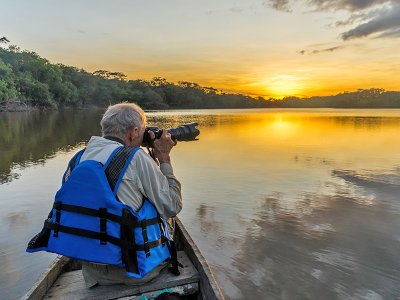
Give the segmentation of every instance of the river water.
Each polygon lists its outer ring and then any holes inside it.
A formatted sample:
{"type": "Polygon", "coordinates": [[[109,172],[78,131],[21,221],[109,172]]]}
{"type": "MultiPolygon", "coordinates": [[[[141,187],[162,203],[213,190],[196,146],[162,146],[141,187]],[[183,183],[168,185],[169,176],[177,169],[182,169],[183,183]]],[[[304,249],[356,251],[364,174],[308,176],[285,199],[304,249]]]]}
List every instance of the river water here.
{"type": "MultiPolygon", "coordinates": [[[[199,141],[178,143],[171,154],[175,173],[183,184],[184,207],[180,217],[213,269],[227,299],[392,299],[400,297],[400,137],[400,110],[336,110],[332,109],[290,110],[260,110],[195,110],[148,113],[150,124],[168,127],[190,122],[198,122],[201,133],[199,141]]],[[[83,110],[54,112],[0,113],[0,293],[5,300],[18,298],[25,293],[55,256],[47,253],[28,254],[24,252],[28,240],[41,229],[68,161],[77,150],[81,149],[92,135],[98,135],[102,111],[83,110]]]]}

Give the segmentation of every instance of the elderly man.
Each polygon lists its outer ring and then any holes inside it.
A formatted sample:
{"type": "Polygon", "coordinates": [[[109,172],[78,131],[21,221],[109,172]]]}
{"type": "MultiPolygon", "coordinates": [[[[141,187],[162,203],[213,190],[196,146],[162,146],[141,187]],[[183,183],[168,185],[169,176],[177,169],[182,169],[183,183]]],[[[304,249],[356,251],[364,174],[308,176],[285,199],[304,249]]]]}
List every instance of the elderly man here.
{"type": "MultiPolygon", "coordinates": [[[[56,195],[55,203],[43,231],[30,242],[27,251],[32,252],[43,250],[62,254],[83,260],[82,272],[87,286],[119,284],[139,284],[149,281],[159,274],[160,270],[165,267],[170,256],[170,244],[168,240],[168,231],[163,220],[173,217],[179,213],[182,207],[181,187],[179,181],[175,178],[171,164],[170,153],[175,143],[168,132],[164,130],[161,137],[153,142],[155,160],[139,147],[142,143],[146,125],[146,118],[142,109],[137,105],[130,103],[121,103],[109,107],[101,119],[102,137],[95,136],[91,138],[86,148],[73,157],[63,178],[63,185],[56,195]],[[47,229],[52,232],[43,233],[47,229]],[[45,243],[43,236],[47,238],[45,243]]],[[[150,131],[150,137],[154,140],[154,133],[150,131]]]]}
{"type": "MultiPolygon", "coordinates": [[[[117,192],[120,201],[130,206],[137,212],[142,205],[144,197],[152,201],[158,212],[163,218],[169,218],[178,214],[182,208],[181,187],[179,182],[174,176],[170,158],[170,151],[175,144],[171,139],[170,135],[165,129],[161,138],[154,141],[154,153],[160,165],[158,166],[154,160],[144,150],[139,150],[134,156],[125,174],[117,192]]],[[[108,108],[101,121],[102,137],[95,136],[91,138],[83,155],[80,162],[89,159],[105,163],[113,151],[119,146],[123,145],[133,147],[137,147],[142,144],[146,123],[146,117],[140,107],[131,103],[120,103],[108,108]]],[[[150,280],[158,274],[163,264],[156,268],[143,279],[135,279],[125,275],[125,270],[114,266],[85,263],[82,269],[87,286],[121,283],[134,284],[150,280]]]]}

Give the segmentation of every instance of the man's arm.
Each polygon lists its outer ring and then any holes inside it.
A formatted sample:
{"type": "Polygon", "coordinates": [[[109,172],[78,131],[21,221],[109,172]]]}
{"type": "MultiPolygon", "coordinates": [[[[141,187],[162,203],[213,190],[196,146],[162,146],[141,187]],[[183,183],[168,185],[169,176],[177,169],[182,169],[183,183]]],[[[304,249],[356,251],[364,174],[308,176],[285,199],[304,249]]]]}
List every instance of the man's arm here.
{"type": "Polygon", "coordinates": [[[143,193],[155,206],[160,215],[165,218],[173,217],[181,211],[182,207],[181,185],[174,175],[173,170],[171,165],[167,163],[162,163],[159,167],[153,159],[148,154],[143,151],[139,151],[137,154],[138,156],[136,160],[139,183],[139,186],[143,193]]]}

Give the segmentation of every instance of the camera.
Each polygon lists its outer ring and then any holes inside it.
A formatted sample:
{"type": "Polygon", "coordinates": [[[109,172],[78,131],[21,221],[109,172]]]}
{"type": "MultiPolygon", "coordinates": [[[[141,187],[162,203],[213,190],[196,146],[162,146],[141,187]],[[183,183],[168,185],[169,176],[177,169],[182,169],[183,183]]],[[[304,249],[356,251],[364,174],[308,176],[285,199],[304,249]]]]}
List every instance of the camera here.
{"type": "MultiPolygon", "coordinates": [[[[198,139],[196,138],[201,132],[195,127],[199,124],[194,122],[187,124],[181,125],[175,128],[166,129],[171,135],[171,140],[184,141],[194,141],[198,139]]],[[[153,131],[155,135],[155,139],[159,139],[162,134],[162,130],[155,126],[146,126],[145,133],[144,131],[143,141],[141,146],[146,147],[152,148],[154,140],[150,138],[149,131],[153,131]]]]}

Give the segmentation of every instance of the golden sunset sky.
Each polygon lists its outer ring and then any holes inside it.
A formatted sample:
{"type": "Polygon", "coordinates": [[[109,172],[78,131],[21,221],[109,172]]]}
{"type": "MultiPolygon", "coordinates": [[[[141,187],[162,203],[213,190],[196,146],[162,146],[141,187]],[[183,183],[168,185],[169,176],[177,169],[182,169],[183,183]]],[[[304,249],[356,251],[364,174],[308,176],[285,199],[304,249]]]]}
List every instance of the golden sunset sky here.
{"type": "Polygon", "coordinates": [[[383,88],[389,90],[400,90],[400,0],[394,0],[247,0],[243,1],[221,0],[80,0],[61,1],[57,0],[0,0],[1,9],[0,26],[0,36],[5,36],[14,44],[37,53],[53,62],[75,66],[92,72],[100,69],[123,72],[130,79],[150,79],[156,76],[163,77],[172,82],[189,81],[202,85],[255,96],[271,97],[327,95],[364,88],[383,88]]]}

